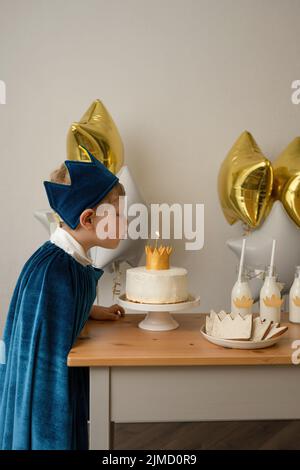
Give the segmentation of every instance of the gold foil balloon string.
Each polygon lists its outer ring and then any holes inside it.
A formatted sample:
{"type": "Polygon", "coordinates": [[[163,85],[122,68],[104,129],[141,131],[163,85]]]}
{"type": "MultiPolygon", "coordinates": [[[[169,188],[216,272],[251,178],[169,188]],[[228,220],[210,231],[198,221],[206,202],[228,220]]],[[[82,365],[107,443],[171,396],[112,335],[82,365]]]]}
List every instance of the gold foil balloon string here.
{"type": "Polygon", "coordinates": [[[257,228],[268,215],[275,200],[280,200],[293,221],[300,227],[300,137],[295,138],[278,157],[273,164],[263,155],[250,132],[244,131],[237,140],[227,155],[220,168],[218,179],[218,193],[223,212],[227,221],[232,224],[240,220],[250,229],[257,228]]]}

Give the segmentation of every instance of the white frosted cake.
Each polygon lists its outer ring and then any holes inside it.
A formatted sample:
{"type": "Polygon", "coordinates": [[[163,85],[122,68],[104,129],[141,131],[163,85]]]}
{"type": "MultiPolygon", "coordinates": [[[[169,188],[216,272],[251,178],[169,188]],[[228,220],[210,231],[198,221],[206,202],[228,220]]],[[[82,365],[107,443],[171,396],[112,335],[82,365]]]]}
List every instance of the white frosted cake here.
{"type": "Polygon", "coordinates": [[[188,297],[187,272],[186,268],[172,267],[160,270],[148,269],[144,266],[140,266],[140,267],[128,269],[126,273],[126,296],[128,300],[144,303],[173,303],[186,301],[188,297]]]}
{"type": "Polygon", "coordinates": [[[169,258],[172,248],[163,246],[153,248],[149,246],[145,246],[146,256],[146,266],[142,266],[134,268],[128,269],[126,273],[126,296],[128,300],[141,303],[162,304],[183,302],[188,299],[187,269],[178,267],[169,267],[169,258]]]}

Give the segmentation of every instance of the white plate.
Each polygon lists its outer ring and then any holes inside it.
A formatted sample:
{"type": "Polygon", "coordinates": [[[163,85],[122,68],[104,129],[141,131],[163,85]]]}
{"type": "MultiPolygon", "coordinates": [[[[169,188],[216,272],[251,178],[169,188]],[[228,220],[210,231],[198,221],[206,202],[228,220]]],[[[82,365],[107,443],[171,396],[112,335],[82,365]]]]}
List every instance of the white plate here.
{"type": "Polygon", "coordinates": [[[200,304],[200,297],[196,297],[190,294],[187,301],[175,303],[153,304],[135,302],[131,301],[126,298],[126,293],[120,295],[118,299],[121,306],[131,309],[138,310],[144,312],[173,312],[195,307],[200,304]]]}
{"type": "Polygon", "coordinates": [[[209,341],[214,344],[227,348],[238,349],[260,349],[269,347],[277,343],[281,339],[282,335],[276,338],[271,338],[266,340],[256,341],[248,341],[234,340],[222,339],[211,336],[205,333],[205,325],[203,325],[200,331],[203,336],[209,341]]]}

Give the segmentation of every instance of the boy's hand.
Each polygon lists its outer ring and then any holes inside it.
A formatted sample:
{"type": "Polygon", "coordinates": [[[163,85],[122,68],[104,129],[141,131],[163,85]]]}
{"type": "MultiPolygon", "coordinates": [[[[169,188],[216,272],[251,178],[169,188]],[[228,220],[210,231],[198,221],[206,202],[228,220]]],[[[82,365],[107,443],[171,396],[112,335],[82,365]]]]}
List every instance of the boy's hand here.
{"type": "Polygon", "coordinates": [[[93,306],[91,311],[90,318],[96,320],[117,320],[121,317],[125,316],[125,312],[124,308],[117,304],[115,304],[109,307],[97,306],[93,306]]]}

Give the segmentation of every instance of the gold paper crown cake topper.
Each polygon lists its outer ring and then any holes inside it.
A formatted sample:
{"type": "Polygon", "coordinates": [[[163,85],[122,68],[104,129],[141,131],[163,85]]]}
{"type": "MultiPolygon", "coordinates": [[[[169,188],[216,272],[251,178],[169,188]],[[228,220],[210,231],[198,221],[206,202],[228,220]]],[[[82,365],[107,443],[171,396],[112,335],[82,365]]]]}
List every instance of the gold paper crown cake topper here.
{"type": "Polygon", "coordinates": [[[169,258],[172,251],[172,246],[162,246],[156,247],[158,246],[152,247],[146,244],[145,248],[146,256],[146,269],[161,270],[165,269],[169,269],[169,258]]]}

